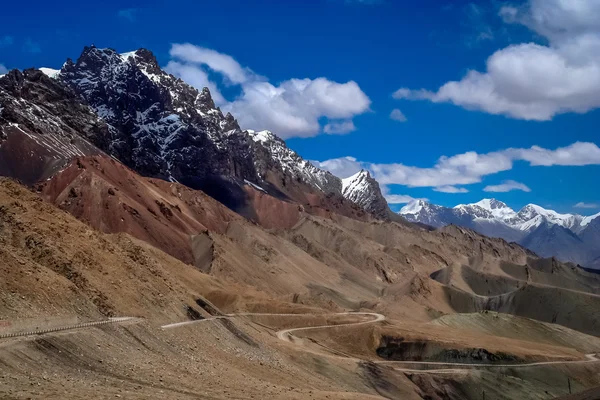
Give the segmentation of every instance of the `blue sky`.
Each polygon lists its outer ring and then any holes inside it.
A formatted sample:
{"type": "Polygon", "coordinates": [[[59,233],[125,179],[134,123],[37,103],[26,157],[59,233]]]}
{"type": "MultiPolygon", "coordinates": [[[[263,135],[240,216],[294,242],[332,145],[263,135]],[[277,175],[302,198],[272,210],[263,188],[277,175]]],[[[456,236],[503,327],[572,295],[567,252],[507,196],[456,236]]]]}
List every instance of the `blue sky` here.
{"type": "Polygon", "coordinates": [[[339,175],[347,175],[362,167],[370,169],[385,186],[391,202],[420,197],[447,206],[495,197],[517,209],[530,202],[559,211],[592,214],[600,211],[600,132],[600,77],[600,8],[595,0],[576,0],[566,7],[560,0],[496,1],[353,1],[349,0],[267,1],[181,1],[175,6],[165,1],[124,2],[107,0],[102,3],[65,1],[60,8],[49,2],[36,2],[25,8],[10,2],[2,6],[3,23],[0,27],[0,64],[7,68],[60,67],[67,57],[77,58],[85,44],[112,48],[124,52],[143,47],[153,50],[161,65],[195,85],[211,84],[224,109],[232,111],[244,128],[269,129],[286,138],[289,145],[307,159],[320,161],[339,175]],[[393,109],[400,110],[402,118],[390,119],[393,109]],[[264,91],[278,93],[264,101],[264,91]]]}

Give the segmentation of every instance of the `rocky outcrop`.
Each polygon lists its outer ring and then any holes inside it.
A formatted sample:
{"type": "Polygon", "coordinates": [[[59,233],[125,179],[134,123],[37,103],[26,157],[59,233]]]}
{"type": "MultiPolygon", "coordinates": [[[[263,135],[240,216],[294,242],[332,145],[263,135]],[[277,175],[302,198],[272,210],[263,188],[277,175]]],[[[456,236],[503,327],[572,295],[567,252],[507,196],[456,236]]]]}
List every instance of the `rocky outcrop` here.
{"type": "Polygon", "coordinates": [[[0,175],[12,177],[29,184],[46,179],[64,167],[74,157],[102,153],[97,147],[90,143],[92,140],[101,147],[106,147],[110,141],[108,127],[88,106],[81,102],[75,93],[38,70],[31,69],[23,71],[13,70],[0,79],[0,175]]]}

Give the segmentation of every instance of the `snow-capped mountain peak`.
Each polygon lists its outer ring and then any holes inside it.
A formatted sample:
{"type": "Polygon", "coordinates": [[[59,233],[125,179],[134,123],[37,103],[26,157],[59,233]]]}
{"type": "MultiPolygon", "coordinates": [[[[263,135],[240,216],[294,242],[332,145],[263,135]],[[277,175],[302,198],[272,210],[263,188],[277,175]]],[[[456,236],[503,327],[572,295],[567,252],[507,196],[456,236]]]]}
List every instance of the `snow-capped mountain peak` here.
{"type": "Polygon", "coordinates": [[[247,130],[245,132],[259,148],[263,149],[268,153],[269,157],[265,158],[260,158],[255,161],[255,166],[262,179],[271,168],[269,163],[273,162],[282,170],[290,175],[295,179],[299,179],[313,187],[325,193],[336,193],[341,194],[341,180],[329,172],[320,169],[301,157],[287,146],[284,141],[270,131],[266,130],[261,131],[247,130]]]}
{"type": "Polygon", "coordinates": [[[516,212],[504,203],[495,199],[484,199],[478,202],[470,204],[461,204],[454,207],[453,209],[462,214],[471,214],[480,219],[503,220],[511,219],[516,216],[516,212]]]}
{"type": "Polygon", "coordinates": [[[526,223],[539,216],[543,218],[543,220],[547,221],[552,224],[557,224],[571,230],[578,230],[583,219],[582,215],[574,214],[561,214],[553,210],[549,210],[534,204],[528,204],[519,211],[518,216],[524,223],[526,223]]]}
{"type": "Polygon", "coordinates": [[[415,199],[406,204],[399,212],[400,215],[418,214],[423,208],[427,207],[430,203],[420,199],[415,199]]]}
{"type": "Polygon", "coordinates": [[[373,178],[367,170],[362,169],[361,171],[347,178],[342,179],[342,194],[345,198],[350,200],[359,205],[374,215],[385,218],[390,211],[387,202],[381,192],[378,182],[373,178]]]}
{"type": "Polygon", "coordinates": [[[342,189],[343,193],[348,193],[348,194],[368,189],[368,180],[370,176],[369,172],[363,169],[355,174],[347,178],[342,179],[342,189]]]}
{"type": "Polygon", "coordinates": [[[271,131],[265,130],[261,131],[247,130],[247,132],[255,142],[257,142],[266,143],[270,141],[275,140],[275,136],[271,131]]]}
{"type": "Polygon", "coordinates": [[[505,209],[512,210],[506,204],[498,200],[494,199],[482,199],[482,200],[473,204],[489,210],[507,210],[505,209]]]}
{"type": "Polygon", "coordinates": [[[463,226],[477,231],[487,236],[504,238],[505,240],[518,242],[545,256],[559,254],[568,261],[589,263],[589,254],[593,254],[599,248],[595,239],[600,231],[600,213],[586,217],[576,214],[562,214],[534,204],[529,204],[516,212],[504,203],[494,199],[484,199],[476,203],[459,205],[451,208],[434,205],[421,201],[414,201],[403,207],[399,213],[406,219],[412,222],[419,222],[435,227],[440,227],[451,224],[463,226]],[[561,248],[553,248],[559,243],[576,243],[581,243],[569,249],[561,248]]]}
{"type": "Polygon", "coordinates": [[[591,216],[583,217],[580,223],[581,228],[582,227],[585,227],[591,223],[595,219],[600,217],[600,213],[598,213],[591,216]]]}

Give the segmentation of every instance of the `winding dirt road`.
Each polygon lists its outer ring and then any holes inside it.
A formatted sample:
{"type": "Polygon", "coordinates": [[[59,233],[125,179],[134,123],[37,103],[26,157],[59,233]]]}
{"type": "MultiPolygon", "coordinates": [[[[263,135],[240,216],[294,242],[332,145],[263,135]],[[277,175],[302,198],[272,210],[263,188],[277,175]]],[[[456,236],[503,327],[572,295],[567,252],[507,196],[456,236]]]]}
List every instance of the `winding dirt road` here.
{"type": "MultiPolygon", "coordinates": [[[[585,360],[555,361],[514,364],[487,364],[457,363],[426,361],[391,361],[383,360],[373,362],[380,365],[398,365],[394,370],[413,373],[464,373],[471,369],[484,368],[529,368],[538,366],[600,363],[599,354],[592,353],[585,356],[585,360]],[[400,365],[423,366],[426,369],[408,368],[400,367],[400,365]]],[[[381,314],[368,312],[345,312],[343,313],[329,314],[325,316],[369,316],[374,318],[364,321],[325,325],[313,326],[285,329],[276,332],[276,337],[284,342],[294,343],[293,336],[294,332],[323,329],[346,326],[356,326],[381,322],[386,320],[385,316],[381,314]]],[[[141,321],[138,317],[119,317],[101,321],[97,321],[38,330],[12,333],[0,334],[0,339],[23,337],[86,328],[108,324],[141,321]]],[[[300,317],[314,314],[287,314],[265,313],[240,313],[212,317],[200,320],[180,322],[161,326],[162,329],[171,329],[219,319],[230,319],[238,317],[255,316],[300,317]]],[[[337,357],[355,360],[359,362],[364,360],[340,353],[343,355],[326,354],[330,357],[337,357]]]]}
{"type": "Polygon", "coordinates": [[[276,333],[278,339],[290,342],[291,340],[292,332],[321,329],[344,326],[355,326],[374,323],[380,322],[385,320],[386,318],[384,315],[376,313],[362,312],[348,312],[344,313],[339,313],[335,314],[336,316],[351,315],[363,315],[376,317],[372,320],[364,321],[352,323],[348,323],[331,325],[326,325],[296,328],[281,330],[276,333]]]}
{"type": "MultiPolygon", "coordinates": [[[[412,373],[465,373],[472,369],[483,368],[528,368],[540,366],[595,363],[599,363],[600,359],[594,354],[586,354],[586,360],[554,361],[514,364],[485,364],[463,363],[455,363],[424,361],[375,361],[374,364],[387,365],[412,365],[431,366],[435,368],[422,369],[397,367],[393,370],[412,373]]],[[[339,324],[303,327],[280,330],[276,334],[277,338],[284,341],[293,343],[293,333],[302,331],[333,328],[343,326],[355,326],[376,323],[386,320],[385,316],[377,313],[363,312],[346,312],[342,313],[331,314],[328,316],[373,316],[372,320],[339,324]]],[[[296,317],[309,315],[311,314],[285,314],[263,313],[242,313],[238,314],[229,314],[222,316],[217,316],[201,320],[176,323],[162,326],[163,330],[218,319],[227,319],[245,316],[263,316],[296,317]]],[[[350,356],[326,355],[332,357],[337,357],[353,359],[357,361],[366,361],[350,356]]]]}

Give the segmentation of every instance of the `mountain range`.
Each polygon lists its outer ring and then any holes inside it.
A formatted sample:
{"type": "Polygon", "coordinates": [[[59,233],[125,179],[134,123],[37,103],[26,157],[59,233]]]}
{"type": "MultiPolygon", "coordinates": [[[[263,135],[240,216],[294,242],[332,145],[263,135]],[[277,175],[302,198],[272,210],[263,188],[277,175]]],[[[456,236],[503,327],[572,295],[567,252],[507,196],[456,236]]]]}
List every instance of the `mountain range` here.
{"type": "Polygon", "coordinates": [[[120,54],[111,49],[102,49],[91,46],[84,49],[77,61],[68,59],[60,70],[47,68],[11,71],[0,80],[0,123],[6,141],[0,148],[0,174],[15,177],[28,184],[48,178],[63,168],[73,156],[87,156],[102,152],[115,158],[142,175],[181,183],[191,188],[201,190],[238,212],[252,219],[258,219],[256,208],[248,203],[257,196],[249,196],[248,192],[267,193],[281,200],[298,202],[307,208],[317,208],[354,216],[366,212],[378,218],[402,220],[389,209],[379,189],[378,184],[364,171],[352,181],[344,181],[304,160],[273,133],[266,131],[242,130],[231,113],[224,115],[214,102],[208,89],[198,90],[162,70],[153,54],[146,49],[120,54]],[[23,168],[21,157],[27,158],[32,168],[23,168]],[[33,158],[28,150],[32,146],[40,147],[33,158]],[[360,194],[369,189],[374,195],[360,194]]]}
{"type": "Polygon", "coordinates": [[[476,203],[458,205],[452,208],[435,205],[423,200],[416,200],[403,207],[398,213],[409,221],[422,223],[435,227],[440,227],[452,224],[468,227],[488,236],[502,238],[510,242],[516,242],[543,256],[555,256],[565,261],[574,262],[586,267],[597,268],[600,255],[600,213],[590,216],[583,216],[576,214],[561,214],[534,204],[528,204],[517,212],[502,202],[495,199],[484,199],[476,203]]]}
{"type": "Polygon", "coordinates": [[[600,267],[600,218],[558,213],[531,204],[516,212],[498,200],[483,200],[478,203],[446,208],[419,200],[409,204],[398,214],[391,211],[376,180],[365,169],[346,179],[341,179],[303,159],[275,134],[269,131],[243,130],[231,113],[223,114],[215,104],[208,89],[199,90],[161,69],[154,55],[146,49],[125,53],[90,46],[85,48],[76,62],[68,58],[60,70],[47,68],[11,71],[0,79],[0,175],[12,177],[30,185],[60,176],[75,157],[110,156],[142,176],[180,183],[192,189],[201,190],[237,213],[266,227],[287,228],[297,223],[304,212],[316,215],[337,214],[361,220],[378,219],[401,223],[412,222],[437,227],[454,224],[470,228],[489,236],[502,238],[525,246],[543,256],[554,256],[591,268],[600,267]]]}
{"type": "Polygon", "coordinates": [[[483,389],[489,398],[545,399],[566,393],[567,381],[580,391],[600,384],[600,375],[590,374],[600,343],[600,276],[554,258],[543,259],[528,249],[551,245],[558,251],[598,240],[598,218],[560,215],[531,205],[517,213],[494,199],[450,209],[420,202],[407,205],[405,217],[390,211],[377,180],[365,169],[343,180],[303,159],[273,132],[241,129],[234,116],[220,112],[207,89],[198,90],[162,70],[149,50],[126,53],[86,46],[77,61],[67,60],[60,70],[43,69],[14,70],[0,77],[0,241],[0,355],[7,396],[87,399],[102,396],[153,399],[175,398],[378,399],[480,399],[483,389]],[[455,363],[457,371],[469,364],[464,373],[438,374],[440,363],[455,363]],[[513,235],[522,245],[479,233],[513,235]],[[434,370],[415,374],[414,361],[434,370]]]}

